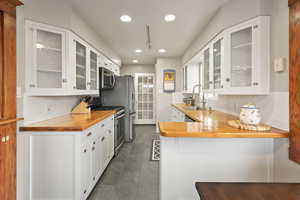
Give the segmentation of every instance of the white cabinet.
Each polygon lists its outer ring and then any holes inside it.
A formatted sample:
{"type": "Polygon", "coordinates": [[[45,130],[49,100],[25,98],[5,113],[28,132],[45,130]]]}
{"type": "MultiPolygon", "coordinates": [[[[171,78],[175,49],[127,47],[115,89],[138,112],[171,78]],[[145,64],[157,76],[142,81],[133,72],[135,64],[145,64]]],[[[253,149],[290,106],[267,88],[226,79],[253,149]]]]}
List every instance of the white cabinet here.
{"type": "Polygon", "coordinates": [[[91,192],[114,155],[114,116],[112,115],[95,125],[81,132],[21,132],[18,136],[19,147],[22,148],[22,156],[18,158],[18,163],[22,170],[24,177],[22,176],[23,183],[22,188],[26,194],[32,194],[27,199],[31,200],[36,199],[46,199],[51,200],[62,199],[85,200],[91,192]]]}
{"type": "MultiPolygon", "coordinates": [[[[198,84],[199,84],[199,63],[195,62],[190,62],[192,63],[187,64],[184,69],[185,69],[185,74],[186,72],[184,83],[185,81],[185,86],[184,93],[192,93],[193,91],[193,87],[198,84]]],[[[199,93],[199,90],[195,90],[195,93],[199,93]]]]}
{"type": "Polygon", "coordinates": [[[227,89],[226,94],[269,94],[269,86],[270,54],[270,18],[266,16],[264,17],[259,17],[233,27],[227,31],[228,51],[228,65],[226,77],[227,84],[226,85],[227,89]]]}
{"type": "Polygon", "coordinates": [[[218,36],[213,40],[211,42],[201,53],[201,59],[202,61],[200,67],[201,65],[201,83],[203,91],[207,93],[212,93],[219,92],[223,91],[225,78],[225,65],[224,44],[224,39],[225,41],[223,34],[221,34],[218,36]]]}
{"type": "Polygon", "coordinates": [[[70,79],[72,80],[72,84],[71,88],[76,91],[74,93],[83,94],[87,93],[90,94],[98,94],[98,82],[99,78],[98,71],[100,54],[98,51],[91,47],[84,41],[74,34],[70,34],[70,61],[72,73],[70,73],[70,79]]]}
{"type": "Polygon", "coordinates": [[[227,95],[261,95],[269,93],[270,61],[270,18],[267,16],[262,16],[237,25],[225,30],[213,39],[210,42],[200,53],[201,61],[200,65],[201,71],[201,76],[200,80],[204,93],[213,93],[227,95]]]}
{"type": "Polygon", "coordinates": [[[99,82],[99,67],[104,67],[112,71],[117,75],[120,75],[120,67],[93,47],[83,39],[72,32],[65,29],[26,20],[26,89],[26,95],[33,96],[54,96],[77,95],[87,95],[98,94],[99,82]]]}
{"type": "Polygon", "coordinates": [[[69,80],[67,79],[66,50],[66,32],[62,29],[38,23],[34,23],[30,21],[26,21],[26,79],[26,90],[28,91],[35,92],[41,90],[41,89],[49,91],[49,93],[54,92],[50,90],[62,90],[67,88],[67,83],[69,80]]]}

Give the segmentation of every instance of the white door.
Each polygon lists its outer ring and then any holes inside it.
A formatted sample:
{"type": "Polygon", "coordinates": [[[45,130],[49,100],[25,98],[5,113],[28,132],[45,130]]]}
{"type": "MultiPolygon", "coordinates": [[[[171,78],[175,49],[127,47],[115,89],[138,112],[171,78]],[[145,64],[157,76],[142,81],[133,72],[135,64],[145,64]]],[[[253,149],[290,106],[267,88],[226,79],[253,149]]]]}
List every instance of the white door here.
{"type": "Polygon", "coordinates": [[[155,124],[155,74],[153,73],[135,73],[135,89],[136,108],[137,116],[136,114],[135,124],[155,124]]]}

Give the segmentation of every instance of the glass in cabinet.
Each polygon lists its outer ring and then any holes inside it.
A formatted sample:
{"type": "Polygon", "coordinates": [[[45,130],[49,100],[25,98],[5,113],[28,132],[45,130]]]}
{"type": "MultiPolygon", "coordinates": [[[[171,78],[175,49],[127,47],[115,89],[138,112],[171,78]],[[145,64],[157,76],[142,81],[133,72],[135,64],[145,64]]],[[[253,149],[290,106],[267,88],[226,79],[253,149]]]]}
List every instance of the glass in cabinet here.
{"type": "Polygon", "coordinates": [[[97,90],[98,86],[98,67],[99,57],[97,53],[95,51],[91,50],[90,51],[90,80],[89,84],[90,90],[97,90]]]}
{"type": "Polygon", "coordinates": [[[65,88],[67,80],[66,77],[66,59],[65,44],[66,33],[58,28],[29,21],[26,21],[26,49],[29,49],[26,52],[26,67],[29,72],[27,75],[27,83],[29,88],[44,89],[54,89],[65,88]]]}
{"type": "Polygon", "coordinates": [[[230,75],[231,79],[230,84],[231,87],[251,87],[252,85],[253,67],[252,57],[253,43],[252,30],[252,26],[250,26],[237,31],[231,33],[230,36],[230,53],[231,51],[230,75]]]}
{"type": "Polygon", "coordinates": [[[76,46],[76,89],[82,90],[86,90],[87,89],[86,84],[87,86],[87,75],[86,77],[87,71],[87,47],[79,42],[75,40],[76,46]]]}
{"type": "Polygon", "coordinates": [[[203,90],[210,90],[210,86],[211,82],[210,77],[210,62],[211,64],[210,59],[210,48],[208,48],[204,50],[203,55],[203,90]]]}
{"type": "Polygon", "coordinates": [[[216,90],[221,89],[223,88],[222,81],[223,56],[222,46],[223,44],[223,38],[219,39],[213,43],[213,80],[213,89],[216,90]]]}

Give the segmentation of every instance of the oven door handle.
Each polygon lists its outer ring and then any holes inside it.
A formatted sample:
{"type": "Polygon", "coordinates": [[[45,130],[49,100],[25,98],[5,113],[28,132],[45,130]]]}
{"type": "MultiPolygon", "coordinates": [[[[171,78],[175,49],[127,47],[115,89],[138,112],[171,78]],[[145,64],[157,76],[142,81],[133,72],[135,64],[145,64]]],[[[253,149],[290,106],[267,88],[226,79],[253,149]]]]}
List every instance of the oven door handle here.
{"type": "Polygon", "coordinates": [[[122,118],[126,116],[125,115],[124,113],[123,115],[119,116],[116,118],[117,120],[122,118]]]}

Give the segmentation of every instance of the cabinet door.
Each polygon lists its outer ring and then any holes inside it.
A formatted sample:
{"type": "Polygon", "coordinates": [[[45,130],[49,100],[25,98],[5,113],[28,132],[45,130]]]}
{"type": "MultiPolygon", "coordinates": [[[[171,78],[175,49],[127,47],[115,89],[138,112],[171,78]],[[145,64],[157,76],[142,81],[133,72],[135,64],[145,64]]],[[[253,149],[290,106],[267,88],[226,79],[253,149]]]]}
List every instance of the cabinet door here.
{"type": "Polygon", "coordinates": [[[97,90],[98,88],[98,67],[99,57],[96,51],[90,50],[89,68],[89,72],[90,72],[88,85],[90,90],[97,90]]]}
{"type": "Polygon", "coordinates": [[[221,38],[213,42],[213,87],[214,91],[220,90],[223,89],[223,79],[224,75],[223,70],[224,64],[223,66],[224,61],[223,48],[223,38],[221,38]]]}
{"type": "Polygon", "coordinates": [[[107,154],[107,135],[105,134],[103,134],[100,139],[100,151],[101,167],[101,173],[105,170],[106,166],[107,154]]]}
{"type": "Polygon", "coordinates": [[[62,88],[66,88],[67,79],[66,78],[66,41],[65,43],[66,34],[65,32],[53,27],[27,21],[26,30],[27,28],[26,46],[28,50],[26,53],[26,60],[27,69],[31,71],[28,73],[27,82],[29,88],[39,88],[46,89],[53,88],[57,89],[62,88]]]}
{"type": "Polygon", "coordinates": [[[114,132],[113,128],[114,130],[114,125],[112,124],[113,125],[109,127],[107,136],[108,138],[107,147],[108,151],[107,149],[108,153],[108,163],[114,155],[114,132]]]}
{"type": "Polygon", "coordinates": [[[246,27],[244,27],[241,29],[230,33],[230,49],[231,55],[230,60],[231,58],[230,67],[230,87],[252,87],[253,67],[253,37],[252,26],[250,25],[246,27]]]}
{"type": "Polygon", "coordinates": [[[81,194],[83,199],[85,199],[89,188],[92,181],[92,162],[91,145],[87,142],[88,143],[84,144],[81,150],[81,194]]]}
{"type": "Polygon", "coordinates": [[[76,58],[76,89],[81,90],[86,90],[87,88],[87,47],[79,41],[75,40],[76,58]]]}
{"type": "Polygon", "coordinates": [[[210,46],[203,51],[203,90],[208,91],[211,89],[211,82],[212,84],[211,77],[211,61],[210,46]]]}

